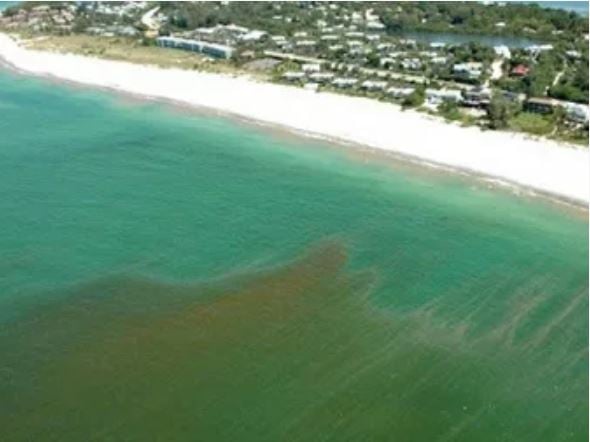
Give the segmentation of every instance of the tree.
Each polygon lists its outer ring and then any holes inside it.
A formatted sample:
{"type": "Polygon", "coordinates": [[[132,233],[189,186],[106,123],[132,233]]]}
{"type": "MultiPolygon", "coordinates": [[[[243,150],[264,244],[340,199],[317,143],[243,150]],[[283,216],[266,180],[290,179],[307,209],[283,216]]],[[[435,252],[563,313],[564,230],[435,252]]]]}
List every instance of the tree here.
{"type": "Polygon", "coordinates": [[[405,98],[402,104],[405,107],[416,107],[420,106],[424,103],[425,97],[425,90],[423,86],[417,86],[414,90],[410,95],[405,98]]]}
{"type": "Polygon", "coordinates": [[[379,55],[375,52],[370,52],[372,53],[367,54],[367,65],[370,67],[376,68],[380,66],[380,59],[379,55]]]}
{"type": "Polygon", "coordinates": [[[488,107],[487,113],[489,121],[490,128],[495,129],[501,129],[507,127],[511,118],[520,110],[518,104],[499,94],[495,94],[492,98],[488,107]]]}

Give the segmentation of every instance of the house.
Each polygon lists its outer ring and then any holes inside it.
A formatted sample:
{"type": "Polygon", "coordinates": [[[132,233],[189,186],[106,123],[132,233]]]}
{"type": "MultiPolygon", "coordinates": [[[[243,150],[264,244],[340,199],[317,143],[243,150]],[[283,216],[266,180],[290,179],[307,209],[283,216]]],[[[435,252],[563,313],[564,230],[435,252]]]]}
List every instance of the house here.
{"type": "Polygon", "coordinates": [[[271,36],[271,40],[277,44],[283,44],[285,41],[286,43],[286,37],[281,35],[274,35],[276,36],[271,36]]]}
{"type": "Polygon", "coordinates": [[[503,90],[502,89],[499,93],[505,98],[512,102],[520,104],[523,103],[527,96],[523,93],[519,93],[503,90]]]}
{"type": "Polygon", "coordinates": [[[413,93],[415,89],[411,87],[402,87],[404,88],[396,87],[392,87],[387,90],[387,94],[393,97],[394,98],[403,98],[407,97],[413,93]]]}
{"type": "Polygon", "coordinates": [[[529,112],[543,114],[547,114],[552,113],[556,106],[557,106],[557,102],[555,100],[546,98],[530,98],[524,102],[524,109],[529,112]]]}
{"type": "Polygon", "coordinates": [[[569,50],[565,52],[565,53],[568,58],[576,60],[576,59],[580,59],[582,56],[581,52],[576,50],[569,50]]]}
{"type": "Polygon", "coordinates": [[[358,81],[357,79],[353,78],[339,77],[341,78],[336,78],[332,81],[332,85],[333,85],[339,88],[345,88],[354,86],[358,81]]]}
{"type": "Polygon", "coordinates": [[[462,104],[466,106],[471,107],[487,108],[490,103],[492,94],[490,89],[482,86],[477,87],[463,91],[463,97],[462,104]]]}
{"type": "Polygon", "coordinates": [[[566,118],[571,121],[582,124],[587,124],[589,120],[589,109],[587,105],[577,104],[572,103],[565,105],[566,118]]]}
{"type": "Polygon", "coordinates": [[[383,57],[379,59],[379,63],[380,67],[384,68],[388,68],[397,64],[397,60],[393,59],[394,58],[383,57]]]}
{"type": "Polygon", "coordinates": [[[357,40],[351,40],[346,42],[349,47],[352,48],[357,48],[363,46],[363,44],[361,41],[357,40]]]}
{"type": "Polygon", "coordinates": [[[348,50],[348,54],[355,57],[358,56],[360,56],[366,53],[366,51],[361,47],[353,47],[348,50]]]}
{"type": "Polygon", "coordinates": [[[282,77],[283,78],[289,81],[295,81],[303,79],[306,75],[302,72],[298,71],[288,71],[283,74],[282,77]]]}
{"type": "Polygon", "coordinates": [[[310,75],[309,78],[314,81],[318,83],[322,83],[327,82],[333,79],[334,78],[334,74],[333,73],[325,72],[315,72],[310,75]]]}
{"type": "Polygon", "coordinates": [[[299,40],[301,41],[296,41],[295,44],[296,47],[308,48],[313,47],[317,44],[316,43],[314,40],[299,40]]]}
{"type": "Polygon", "coordinates": [[[471,80],[475,80],[479,78],[482,74],[483,63],[477,62],[467,62],[465,63],[458,63],[453,66],[453,72],[456,78],[471,80]]]}
{"type": "Polygon", "coordinates": [[[427,102],[431,104],[437,105],[443,102],[449,102],[458,103],[462,100],[462,96],[461,91],[457,90],[443,89],[426,89],[425,93],[427,102]]]}
{"type": "Polygon", "coordinates": [[[236,25],[234,24],[229,24],[224,26],[222,25],[218,25],[222,28],[231,33],[238,35],[244,34],[250,31],[249,30],[249,29],[245,27],[236,25]]]}
{"type": "Polygon", "coordinates": [[[512,69],[510,73],[512,76],[523,77],[529,74],[530,70],[531,69],[527,66],[523,64],[519,64],[512,68],[512,69]]]}
{"type": "Polygon", "coordinates": [[[438,54],[436,51],[420,51],[419,54],[421,57],[428,58],[433,58],[439,55],[438,54]]]}
{"type": "Polygon", "coordinates": [[[363,17],[361,13],[354,11],[351,15],[351,19],[353,23],[360,23],[363,21],[363,17]]]}
{"type": "Polygon", "coordinates": [[[542,52],[547,51],[549,51],[553,49],[553,45],[549,44],[544,44],[542,45],[531,45],[525,48],[525,52],[526,51],[530,54],[536,56],[542,52]]]}
{"type": "Polygon", "coordinates": [[[320,64],[318,63],[306,63],[301,66],[302,71],[306,73],[315,73],[320,72],[321,68],[320,64]]]}
{"type": "Polygon", "coordinates": [[[240,40],[244,42],[249,42],[253,41],[254,42],[259,41],[268,35],[267,32],[259,30],[253,30],[243,34],[240,38],[240,40]]]}
{"type": "Polygon", "coordinates": [[[420,60],[417,58],[406,59],[408,58],[401,60],[401,65],[404,69],[411,70],[418,70],[422,68],[422,64],[420,60]]]}
{"type": "Polygon", "coordinates": [[[503,45],[497,45],[499,46],[494,46],[494,50],[497,56],[502,58],[509,59],[511,58],[511,52],[509,48],[507,46],[503,45]]]}
{"type": "Polygon", "coordinates": [[[366,24],[367,29],[375,31],[381,31],[385,29],[385,25],[381,22],[376,20],[375,21],[371,21],[366,24]]]}
{"type": "Polygon", "coordinates": [[[447,62],[447,57],[443,56],[436,56],[438,57],[434,57],[431,59],[431,63],[440,65],[441,64],[446,64],[447,62]]]}
{"type": "Polygon", "coordinates": [[[404,45],[407,47],[415,47],[416,45],[416,40],[412,39],[401,39],[399,40],[400,44],[404,45]]]}
{"type": "Polygon", "coordinates": [[[376,47],[377,50],[380,51],[385,51],[390,49],[394,47],[395,46],[391,43],[379,43],[376,47]]]}
{"type": "Polygon", "coordinates": [[[432,42],[428,45],[433,49],[437,50],[439,49],[443,49],[446,45],[445,43],[441,42],[432,42]]]}
{"type": "Polygon", "coordinates": [[[387,81],[381,81],[365,80],[361,85],[362,88],[368,91],[381,91],[385,89],[387,85],[387,81]]]}

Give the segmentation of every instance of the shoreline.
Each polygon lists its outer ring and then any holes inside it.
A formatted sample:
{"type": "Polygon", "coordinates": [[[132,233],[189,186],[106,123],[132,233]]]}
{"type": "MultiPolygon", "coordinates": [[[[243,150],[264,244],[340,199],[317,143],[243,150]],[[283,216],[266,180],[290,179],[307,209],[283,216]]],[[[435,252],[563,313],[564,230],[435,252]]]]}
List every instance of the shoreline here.
{"type": "Polygon", "coordinates": [[[588,207],[590,184],[589,153],[587,149],[571,147],[549,140],[533,139],[521,134],[487,131],[472,127],[464,127],[413,111],[404,111],[394,104],[324,92],[316,93],[293,87],[255,81],[244,77],[160,68],[69,54],[36,51],[23,48],[7,35],[0,33],[0,58],[18,73],[31,74],[69,83],[97,87],[152,101],[163,101],[173,105],[232,118],[264,127],[285,130],[300,136],[338,144],[355,151],[375,151],[396,159],[437,169],[477,176],[489,183],[519,187],[526,191],[577,206],[588,207]]]}

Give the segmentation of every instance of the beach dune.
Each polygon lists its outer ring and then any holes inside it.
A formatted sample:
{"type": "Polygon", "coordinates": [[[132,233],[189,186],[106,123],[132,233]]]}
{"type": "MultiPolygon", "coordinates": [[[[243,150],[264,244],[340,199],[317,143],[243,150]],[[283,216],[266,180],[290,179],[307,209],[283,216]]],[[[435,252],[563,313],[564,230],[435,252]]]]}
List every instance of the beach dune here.
{"type": "Polygon", "coordinates": [[[413,111],[403,111],[399,106],[374,100],[327,93],[317,93],[298,88],[255,81],[250,78],[153,67],[68,54],[35,51],[24,48],[9,36],[0,34],[0,57],[17,69],[38,75],[51,76],[83,84],[110,88],[131,93],[172,100],[196,107],[203,107],[311,134],[393,152],[431,163],[473,172],[584,204],[589,201],[590,185],[589,151],[547,140],[529,138],[524,135],[505,132],[483,131],[474,127],[465,128],[413,111]]]}

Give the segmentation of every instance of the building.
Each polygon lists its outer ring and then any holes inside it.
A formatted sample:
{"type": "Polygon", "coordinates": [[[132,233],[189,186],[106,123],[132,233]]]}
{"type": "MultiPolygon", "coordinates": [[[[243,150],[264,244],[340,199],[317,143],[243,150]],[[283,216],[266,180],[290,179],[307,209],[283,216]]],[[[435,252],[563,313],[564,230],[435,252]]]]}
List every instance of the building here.
{"type": "Polygon", "coordinates": [[[565,52],[568,58],[575,60],[583,58],[582,57],[582,55],[580,51],[574,50],[569,50],[565,52]]]}
{"type": "Polygon", "coordinates": [[[462,104],[469,107],[487,108],[490,104],[492,93],[490,89],[486,87],[480,86],[467,90],[463,91],[463,97],[462,104]]]}
{"type": "Polygon", "coordinates": [[[447,57],[443,56],[436,56],[431,59],[431,63],[440,65],[442,64],[446,64],[448,60],[447,61],[447,57]]]}
{"type": "Polygon", "coordinates": [[[552,99],[546,98],[530,98],[524,102],[524,109],[529,112],[537,113],[542,114],[547,114],[552,113],[557,105],[557,101],[552,99]]]}
{"type": "Polygon", "coordinates": [[[283,74],[282,77],[283,78],[289,81],[293,81],[302,80],[305,76],[306,75],[302,72],[298,71],[288,71],[283,74]]]}
{"type": "Polygon", "coordinates": [[[381,22],[376,20],[375,21],[371,21],[366,24],[367,29],[375,31],[381,31],[385,29],[385,25],[381,22]]]}
{"type": "Polygon", "coordinates": [[[523,64],[518,64],[517,66],[513,67],[510,73],[512,76],[523,77],[529,74],[530,70],[531,69],[527,66],[523,64]]]}
{"type": "Polygon", "coordinates": [[[341,78],[336,78],[332,81],[332,85],[339,88],[346,88],[351,87],[357,84],[358,83],[358,79],[353,78],[339,77],[341,78]]]}
{"type": "Polygon", "coordinates": [[[428,45],[433,49],[438,50],[438,49],[442,49],[447,45],[443,42],[432,42],[428,45]]]}
{"type": "Polygon", "coordinates": [[[523,103],[527,96],[523,93],[519,93],[503,90],[501,90],[500,93],[503,97],[514,103],[521,104],[523,103]]]}
{"type": "Polygon", "coordinates": [[[394,44],[385,42],[386,43],[381,43],[377,44],[376,49],[381,52],[382,51],[386,51],[392,49],[394,46],[394,44]]]}
{"type": "Polygon", "coordinates": [[[244,42],[256,42],[261,40],[267,36],[268,34],[267,32],[259,30],[252,30],[240,36],[240,40],[244,42]]]}
{"type": "Polygon", "coordinates": [[[398,62],[395,59],[387,57],[383,57],[379,59],[379,66],[383,68],[387,68],[395,66],[398,62]]]}
{"type": "Polygon", "coordinates": [[[318,64],[320,65],[326,63],[326,60],[317,58],[304,56],[290,53],[278,52],[277,51],[265,50],[263,52],[265,56],[282,60],[289,60],[301,63],[307,63],[318,64]]]}
{"type": "Polygon", "coordinates": [[[387,82],[385,81],[381,81],[365,80],[361,85],[362,88],[368,91],[380,91],[384,90],[387,86],[387,82]]]}
{"type": "Polygon", "coordinates": [[[310,75],[309,78],[314,81],[318,83],[322,83],[327,82],[333,79],[335,75],[333,73],[327,72],[315,72],[310,75]]]}
{"type": "Polygon", "coordinates": [[[577,104],[572,103],[565,105],[566,116],[568,120],[573,121],[577,123],[584,124],[588,124],[589,120],[589,109],[587,105],[577,104]]]}
{"type": "Polygon", "coordinates": [[[315,46],[316,45],[316,41],[312,40],[300,40],[295,42],[295,46],[297,47],[304,48],[311,48],[315,46]]]}
{"type": "Polygon", "coordinates": [[[212,43],[196,40],[165,36],[156,38],[157,45],[161,47],[172,48],[185,50],[202,53],[217,58],[222,58],[227,59],[231,58],[234,50],[233,47],[212,43]]]}
{"type": "Polygon", "coordinates": [[[457,90],[441,89],[426,89],[425,93],[426,99],[428,103],[436,105],[445,102],[449,102],[458,103],[462,101],[462,96],[461,91],[457,90]]]}
{"type": "Polygon", "coordinates": [[[330,45],[328,48],[328,50],[334,52],[344,50],[344,46],[340,44],[335,44],[337,45],[330,45]]]}
{"type": "Polygon", "coordinates": [[[363,43],[361,41],[357,40],[351,40],[346,42],[346,44],[351,48],[355,48],[362,47],[363,45],[363,43]]]}
{"type": "Polygon", "coordinates": [[[418,70],[422,68],[422,64],[420,60],[417,58],[406,59],[408,58],[401,60],[401,65],[404,69],[409,70],[418,70]]]}
{"type": "Polygon", "coordinates": [[[536,56],[545,51],[549,51],[553,49],[553,45],[549,44],[545,44],[541,45],[532,45],[525,48],[526,51],[530,54],[534,56],[536,56]]]}
{"type": "Polygon", "coordinates": [[[392,87],[387,90],[387,94],[393,97],[394,98],[405,98],[412,94],[413,93],[415,89],[411,87],[406,87],[402,88],[398,87],[392,87]]]}
{"type": "Polygon", "coordinates": [[[453,72],[456,78],[471,80],[475,80],[481,78],[482,72],[483,64],[479,62],[467,62],[465,63],[458,63],[453,66],[453,72]]]}
{"type": "Polygon", "coordinates": [[[320,64],[318,63],[306,63],[301,66],[302,71],[306,73],[315,73],[320,72],[321,68],[320,64]]]}
{"type": "Polygon", "coordinates": [[[524,109],[527,111],[542,114],[550,114],[558,107],[564,109],[566,119],[572,122],[580,124],[588,124],[590,111],[587,105],[548,98],[530,98],[524,102],[524,109]]]}
{"type": "Polygon", "coordinates": [[[511,59],[511,52],[509,48],[507,46],[503,45],[499,45],[494,47],[494,50],[497,56],[507,59],[511,59]]]}

